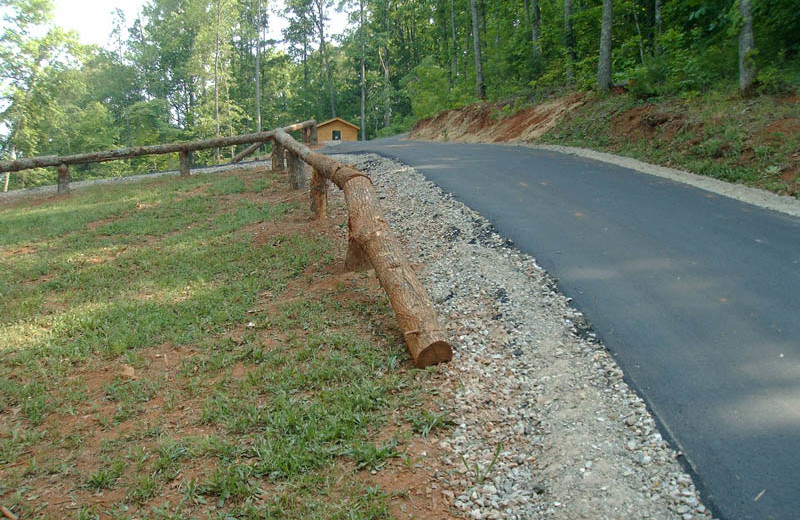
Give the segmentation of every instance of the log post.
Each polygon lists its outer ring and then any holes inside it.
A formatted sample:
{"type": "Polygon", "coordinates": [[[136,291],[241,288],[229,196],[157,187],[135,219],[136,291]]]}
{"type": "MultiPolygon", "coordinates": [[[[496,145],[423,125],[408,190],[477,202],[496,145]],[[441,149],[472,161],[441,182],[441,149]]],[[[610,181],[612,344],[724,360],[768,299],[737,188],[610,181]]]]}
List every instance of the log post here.
{"type": "Polygon", "coordinates": [[[302,160],[294,153],[287,149],[288,174],[290,189],[294,190],[298,190],[305,187],[304,164],[302,160]]]}
{"type": "Polygon", "coordinates": [[[187,150],[182,150],[179,152],[180,166],[180,177],[190,177],[191,161],[191,153],[187,150]]]}
{"type": "Polygon", "coordinates": [[[65,164],[59,165],[57,170],[58,174],[58,183],[57,194],[64,194],[69,193],[70,189],[69,185],[70,181],[70,172],[69,167],[65,164]]]}
{"type": "Polygon", "coordinates": [[[367,271],[373,267],[367,254],[358,242],[353,237],[351,233],[348,238],[348,247],[345,262],[345,270],[349,272],[360,272],[367,271]]]}
{"type": "Polygon", "coordinates": [[[318,143],[318,139],[317,126],[315,122],[310,128],[310,144],[314,145],[318,143]]]}
{"type": "Polygon", "coordinates": [[[273,141],[272,162],[272,168],[274,172],[280,172],[284,170],[284,149],[282,145],[276,141],[273,141]]]}
{"type": "Polygon", "coordinates": [[[327,181],[320,171],[316,168],[312,168],[312,174],[311,187],[310,191],[311,197],[311,210],[314,215],[315,220],[327,219],[327,181]]]}
{"type": "Polygon", "coordinates": [[[349,214],[350,238],[357,243],[366,254],[390,300],[415,365],[420,368],[452,359],[452,352],[445,329],[440,325],[432,304],[424,288],[402,252],[400,245],[380,212],[371,180],[363,173],[351,167],[343,165],[324,155],[312,151],[307,147],[298,143],[285,132],[278,130],[275,139],[298,155],[343,190],[349,214]]]}

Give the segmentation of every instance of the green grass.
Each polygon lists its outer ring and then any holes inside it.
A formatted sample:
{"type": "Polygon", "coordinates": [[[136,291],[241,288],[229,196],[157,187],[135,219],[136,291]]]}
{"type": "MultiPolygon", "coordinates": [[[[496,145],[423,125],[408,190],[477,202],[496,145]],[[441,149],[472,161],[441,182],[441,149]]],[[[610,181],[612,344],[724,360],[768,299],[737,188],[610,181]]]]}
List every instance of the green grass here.
{"type": "Polygon", "coordinates": [[[401,406],[422,409],[420,391],[428,372],[409,371],[401,334],[390,326],[394,319],[384,294],[365,289],[369,273],[333,285],[343,290],[315,289],[336,259],[330,251],[342,246],[319,234],[283,232],[280,223],[308,215],[298,203],[286,204],[281,180],[263,172],[158,180],[132,185],[91,188],[51,201],[0,208],[0,410],[0,502],[26,518],[61,518],[65,513],[30,499],[58,482],[58,493],[79,505],[68,512],[69,518],[317,518],[388,519],[389,494],[362,481],[349,465],[378,471],[403,453],[403,442],[380,443],[375,440],[385,428],[428,434],[448,421],[419,411],[399,421],[391,412],[401,406]],[[96,500],[100,492],[113,495],[114,508],[96,500]],[[253,240],[254,229],[272,229],[263,239],[253,240]],[[360,295],[353,301],[338,297],[344,291],[360,295]]]}

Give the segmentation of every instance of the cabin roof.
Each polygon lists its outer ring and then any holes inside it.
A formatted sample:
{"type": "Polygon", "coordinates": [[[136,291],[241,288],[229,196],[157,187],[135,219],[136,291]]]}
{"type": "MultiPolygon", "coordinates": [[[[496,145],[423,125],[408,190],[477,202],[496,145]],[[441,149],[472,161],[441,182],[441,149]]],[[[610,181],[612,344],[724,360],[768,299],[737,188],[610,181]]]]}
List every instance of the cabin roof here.
{"type": "Polygon", "coordinates": [[[338,121],[339,122],[356,129],[357,130],[361,129],[360,128],[360,127],[356,125],[338,117],[336,117],[317,124],[318,128],[338,121]]]}

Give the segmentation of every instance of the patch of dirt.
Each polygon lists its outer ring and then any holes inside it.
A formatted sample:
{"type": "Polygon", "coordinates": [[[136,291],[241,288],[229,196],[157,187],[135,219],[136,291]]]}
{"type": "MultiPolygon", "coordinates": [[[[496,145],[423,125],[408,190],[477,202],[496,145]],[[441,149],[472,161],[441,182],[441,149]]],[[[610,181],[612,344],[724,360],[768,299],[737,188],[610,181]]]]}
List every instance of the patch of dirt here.
{"type": "Polygon", "coordinates": [[[433,118],[421,121],[412,129],[411,138],[442,141],[477,142],[526,142],[539,138],[554,127],[564,115],[585,104],[585,95],[577,93],[511,113],[513,109],[511,104],[503,102],[484,104],[477,104],[444,112],[433,118]]]}
{"type": "Polygon", "coordinates": [[[659,139],[669,141],[673,139],[675,135],[685,129],[687,124],[684,115],[668,107],[645,105],[627,110],[615,116],[612,120],[612,128],[614,128],[614,135],[609,137],[613,141],[620,141],[646,139],[651,139],[657,135],[659,139]]]}

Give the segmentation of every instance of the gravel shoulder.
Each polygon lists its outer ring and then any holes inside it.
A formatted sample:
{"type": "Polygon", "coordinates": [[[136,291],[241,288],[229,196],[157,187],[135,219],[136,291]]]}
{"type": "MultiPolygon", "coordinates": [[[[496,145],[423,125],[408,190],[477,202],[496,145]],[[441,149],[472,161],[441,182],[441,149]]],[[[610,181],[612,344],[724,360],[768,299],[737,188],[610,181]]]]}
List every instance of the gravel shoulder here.
{"type": "Polygon", "coordinates": [[[369,173],[374,182],[392,229],[404,241],[411,259],[424,265],[424,281],[454,341],[454,361],[436,369],[436,380],[441,390],[441,409],[455,419],[456,428],[439,439],[442,470],[435,474],[444,498],[465,517],[478,519],[597,518],[705,519],[712,518],[679,461],[680,457],[664,440],[644,403],[625,383],[622,371],[588,327],[582,314],[574,309],[535,260],[510,246],[486,219],[443,192],[414,169],[400,163],[371,154],[335,156],[369,173]]]}

